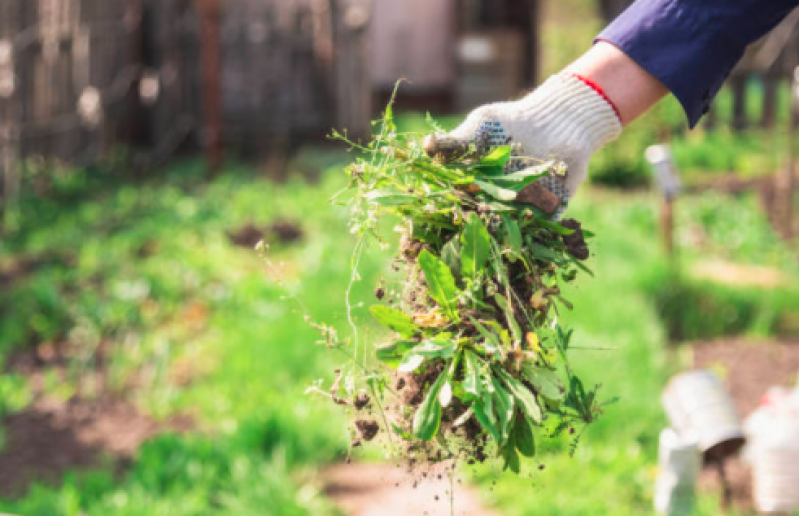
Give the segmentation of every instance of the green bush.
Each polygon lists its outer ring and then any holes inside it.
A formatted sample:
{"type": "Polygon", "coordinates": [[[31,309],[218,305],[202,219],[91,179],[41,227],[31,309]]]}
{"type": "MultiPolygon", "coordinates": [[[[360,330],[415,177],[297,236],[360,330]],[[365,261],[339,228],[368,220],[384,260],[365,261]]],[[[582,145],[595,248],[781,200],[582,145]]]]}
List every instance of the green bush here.
{"type": "Polygon", "coordinates": [[[799,292],[787,290],[771,290],[759,288],[738,288],[683,276],[667,271],[663,271],[650,277],[646,287],[655,304],[657,312],[663,321],[670,341],[709,339],[748,333],[763,335],[779,335],[794,332],[793,319],[799,316],[799,306],[796,302],[799,292]]]}

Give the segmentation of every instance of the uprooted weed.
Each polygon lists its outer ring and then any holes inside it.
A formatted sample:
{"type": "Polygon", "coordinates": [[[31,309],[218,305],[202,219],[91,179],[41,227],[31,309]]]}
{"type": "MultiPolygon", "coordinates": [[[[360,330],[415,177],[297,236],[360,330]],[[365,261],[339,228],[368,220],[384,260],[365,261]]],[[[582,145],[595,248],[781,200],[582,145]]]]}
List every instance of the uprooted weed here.
{"type": "Polygon", "coordinates": [[[455,458],[472,462],[498,455],[513,472],[520,472],[520,455],[534,456],[536,436],[573,433],[572,451],[586,425],[603,412],[594,387],[587,390],[569,365],[568,358],[572,333],[557,325],[558,310],[572,306],[561,294],[560,283],[574,280],[579,271],[590,272],[581,261],[589,256],[583,236],[591,236],[575,220],[557,222],[553,215],[559,207],[536,182],[547,174],[564,174],[564,165],[553,162],[544,163],[516,155],[511,145],[491,148],[451,141],[431,120],[431,129],[440,134],[423,140],[421,134],[397,132],[390,104],[370,143],[360,146],[337,132],[332,135],[363,154],[347,168],[350,184],[339,196],[350,208],[352,233],[358,238],[353,258],[352,282],[358,281],[358,264],[368,238],[387,243],[378,228],[385,216],[398,217],[399,253],[391,267],[404,271],[404,280],[391,288],[381,284],[374,293],[380,302],[369,309],[375,320],[393,332],[385,343],[365,347],[353,320],[349,292],[346,299],[353,336],[342,340],[334,328],[319,325],[325,346],[342,351],[349,357],[330,389],[312,388],[353,409],[358,418],[353,431],[354,445],[371,440],[382,431],[393,452],[414,462],[455,458]]]}

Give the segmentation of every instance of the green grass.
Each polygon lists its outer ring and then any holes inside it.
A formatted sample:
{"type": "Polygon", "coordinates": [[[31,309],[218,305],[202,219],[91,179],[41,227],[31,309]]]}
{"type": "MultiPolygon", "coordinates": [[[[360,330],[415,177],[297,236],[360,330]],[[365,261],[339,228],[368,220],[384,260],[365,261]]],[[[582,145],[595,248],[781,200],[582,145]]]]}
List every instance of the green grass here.
{"type": "MultiPolygon", "coordinates": [[[[29,274],[19,278],[2,298],[4,316],[0,324],[0,352],[6,358],[11,351],[47,340],[67,340],[90,355],[99,338],[113,341],[110,371],[118,390],[125,393],[128,380],[135,374],[141,387],[130,394],[144,412],[158,418],[178,412],[189,413],[197,420],[198,435],[160,437],[145,445],[127,473],[117,480],[108,465],[94,472],[69,475],[61,487],[36,487],[23,499],[0,501],[1,510],[29,515],[116,514],[263,514],[264,508],[277,515],[326,514],[329,508],[313,489],[293,479],[307,465],[341,458],[348,438],[341,416],[326,403],[304,394],[304,388],[317,378],[330,375],[335,361],[315,345],[318,335],[304,320],[305,315],[328,322],[343,323],[342,294],[348,282],[349,260],[345,213],[329,206],[326,199],[342,182],[331,175],[314,187],[297,178],[280,187],[260,180],[246,170],[234,170],[208,185],[200,181],[201,167],[192,163],[174,169],[157,181],[88,190],[87,195],[25,200],[19,207],[19,229],[7,234],[0,245],[0,258],[5,262],[44,253],[68,257],[46,261],[29,274]],[[233,247],[225,233],[249,221],[262,225],[277,217],[299,221],[306,237],[299,245],[274,247],[267,253],[276,266],[285,265],[278,285],[254,250],[233,247]],[[194,373],[191,382],[183,387],[171,379],[179,363],[194,373]],[[304,308],[285,297],[288,290],[303,300],[304,308]]],[[[0,385],[6,411],[18,410],[29,400],[20,377],[4,377],[0,385]]],[[[377,261],[368,262],[355,292],[362,297],[372,287],[377,261]]],[[[76,359],[74,382],[89,364],[76,359]]]]}
{"type": "MultiPolygon", "coordinates": [[[[481,468],[473,472],[477,482],[483,486],[488,500],[500,507],[504,515],[584,514],[638,515],[651,513],[654,480],[656,473],[658,433],[667,425],[659,402],[662,389],[669,375],[685,365],[667,357],[667,328],[658,315],[656,300],[645,287],[662,278],[662,271],[668,268],[662,255],[656,226],[657,200],[651,196],[629,195],[625,199],[605,194],[594,198],[586,195],[579,200],[569,213],[585,221],[587,227],[597,233],[592,262],[595,278],[582,280],[567,295],[577,308],[562,319],[575,329],[575,341],[587,347],[616,348],[612,351],[575,350],[572,354],[578,371],[588,380],[602,381],[602,397],[620,396],[620,401],[607,407],[606,414],[587,430],[573,460],[548,450],[562,448],[566,443],[544,438],[539,440],[545,452],[527,464],[528,475],[518,478],[500,474],[495,468],[481,468]],[[544,470],[536,469],[539,464],[546,465],[544,470]]],[[[751,244],[770,232],[761,226],[762,217],[736,228],[744,235],[742,245],[751,244]]],[[[719,509],[715,495],[703,495],[696,514],[717,514],[719,509]]],[[[715,199],[716,203],[731,211],[744,209],[745,202],[715,199]]],[[[762,298],[758,292],[738,293],[739,303],[750,304],[762,298]]],[[[706,199],[684,199],[687,211],[700,210],[706,199]]],[[[700,250],[685,246],[683,260],[689,265],[700,250]]],[[[690,316],[713,320],[717,314],[711,310],[690,316]]],[[[722,334],[743,329],[723,322],[722,334]]],[[[771,252],[785,251],[783,244],[773,242],[771,252]]],[[[793,296],[792,309],[798,308],[793,296]]],[[[710,256],[718,252],[705,250],[710,256]]]]}
{"type": "MultiPolygon", "coordinates": [[[[348,438],[342,415],[329,404],[303,393],[316,378],[332,379],[337,358],[314,343],[318,335],[304,320],[304,314],[346,330],[343,297],[348,281],[352,238],[346,233],[347,214],[326,202],[343,181],[332,169],[313,185],[295,177],[279,187],[259,179],[247,169],[235,169],[207,184],[197,163],[187,163],[163,172],[159,178],[138,184],[100,185],[22,202],[14,231],[5,234],[0,245],[0,261],[7,264],[22,257],[44,257],[38,267],[18,279],[1,301],[0,355],[47,340],[70,340],[90,357],[98,337],[113,342],[109,372],[121,393],[132,375],[144,380],[130,395],[141,410],[159,419],[175,413],[191,413],[198,425],[194,434],[159,436],[144,445],[127,471],[115,476],[110,463],[91,471],[69,473],[59,486],[36,486],[19,500],[0,500],[1,511],[30,515],[127,514],[262,514],[296,516],[332,514],[332,508],[314,486],[310,472],[319,464],[342,458],[348,438]],[[272,247],[267,255],[274,264],[283,264],[280,286],[255,252],[230,245],[225,232],[251,221],[261,226],[279,217],[299,221],[306,236],[299,244],[272,247]],[[193,373],[188,384],[173,380],[179,366],[193,373]],[[304,309],[287,292],[302,300],[304,309]]],[[[526,476],[503,475],[488,466],[470,471],[490,502],[507,514],[649,514],[659,432],[666,423],[658,400],[665,380],[682,365],[667,357],[667,325],[660,319],[651,285],[661,283],[667,266],[659,246],[656,195],[618,194],[586,189],[570,211],[596,233],[591,264],[596,277],[585,277],[565,293],[577,308],[561,318],[576,330],[575,345],[594,349],[573,350],[575,365],[588,381],[603,381],[600,398],[621,397],[585,434],[573,460],[557,452],[569,443],[539,437],[539,456],[528,463],[526,476]]],[[[714,258],[774,266],[796,278],[796,254],[774,236],[753,199],[706,196],[679,201],[677,232],[684,271],[699,259],[714,258]],[[696,226],[707,236],[701,246],[686,237],[696,226]]],[[[367,302],[388,261],[387,252],[369,250],[353,297],[367,302]]],[[[0,383],[4,411],[18,410],[31,400],[22,378],[6,374],[0,383]]],[[[708,494],[701,498],[699,514],[717,514],[717,499],[708,494]]],[[[737,306],[758,304],[758,294],[742,291],[737,306]]],[[[91,362],[76,358],[74,383],[91,362]]],[[[763,334],[774,329],[755,324],[763,334]]],[[[355,316],[367,320],[360,306],[355,316]]]]}

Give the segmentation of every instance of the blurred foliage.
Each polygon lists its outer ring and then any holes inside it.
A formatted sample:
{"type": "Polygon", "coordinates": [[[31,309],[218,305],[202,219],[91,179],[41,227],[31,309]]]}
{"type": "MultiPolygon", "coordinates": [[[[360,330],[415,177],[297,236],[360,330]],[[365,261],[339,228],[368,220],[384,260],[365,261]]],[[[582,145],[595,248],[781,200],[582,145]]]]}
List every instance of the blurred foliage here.
{"type": "MultiPolygon", "coordinates": [[[[703,121],[695,130],[687,131],[685,115],[678,101],[670,96],[625,129],[619,139],[603,148],[591,161],[589,178],[593,183],[611,187],[634,188],[649,185],[652,181],[652,172],[644,157],[644,152],[649,145],[668,142],[679,173],[687,184],[706,181],[712,177],[733,172],[742,177],[760,177],[774,173],[784,162],[786,155],[786,118],[780,115],[778,126],[773,130],[758,129],[759,112],[758,81],[753,79],[753,85],[748,92],[749,117],[751,128],[737,134],[730,129],[731,111],[731,92],[724,88],[714,102],[717,113],[717,128],[712,131],[706,129],[703,121]]],[[[787,84],[780,91],[780,106],[787,106],[787,84]]]]}
{"type": "MultiPolygon", "coordinates": [[[[68,475],[61,487],[36,487],[19,501],[0,501],[2,511],[29,515],[144,514],[261,514],[265,506],[275,515],[327,514],[331,511],[311,486],[295,476],[306,464],[340,457],[349,438],[329,406],[302,393],[307,385],[334,369],[327,354],[313,352],[319,334],[305,323],[305,315],[333,323],[343,319],[342,294],[348,282],[349,254],[342,251],[342,239],[347,239],[346,213],[321,202],[343,184],[339,174],[329,174],[314,188],[296,176],[280,187],[260,179],[249,169],[235,168],[209,184],[199,163],[190,162],[162,171],[154,180],[70,190],[69,196],[23,197],[17,208],[17,230],[6,231],[0,244],[0,263],[7,275],[0,303],[0,359],[7,360],[12,353],[48,342],[69,352],[68,377],[46,388],[71,396],[84,372],[90,371],[100,342],[109,343],[107,366],[112,389],[134,401],[145,413],[159,419],[179,412],[192,415],[201,434],[160,437],[147,444],[121,478],[110,464],[93,472],[68,475]],[[234,246],[227,235],[242,227],[266,228],[277,219],[298,224],[305,238],[290,245],[265,234],[271,268],[251,249],[234,246]],[[294,292],[303,302],[285,297],[294,292]]],[[[22,409],[31,399],[23,377],[5,374],[0,382],[3,405],[8,412],[22,409]]],[[[362,269],[365,281],[355,287],[356,296],[370,293],[379,260],[370,257],[362,269]]]]}
{"type": "MultiPolygon", "coordinates": [[[[333,169],[312,186],[295,176],[279,187],[259,179],[251,170],[235,167],[209,184],[199,163],[189,162],[159,172],[152,180],[71,190],[70,195],[23,199],[18,208],[17,230],[2,235],[0,258],[4,271],[28,259],[31,263],[7,285],[0,322],[0,355],[48,340],[67,340],[86,353],[76,355],[75,382],[99,340],[111,342],[109,373],[120,392],[126,391],[142,410],[158,418],[185,411],[195,417],[198,434],[160,436],[144,445],[128,470],[119,476],[110,464],[88,472],[69,474],[58,487],[36,486],[22,499],[0,501],[1,511],[32,515],[123,514],[261,514],[265,506],[278,516],[328,515],[331,510],[304,472],[342,455],[347,438],[342,421],[323,403],[302,394],[305,387],[319,377],[332,378],[333,363],[313,347],[318,334],[303,321],[306,313],[319,321],[341,325],[345,313],[342,296],[349,279],[347,214],[322,201],[344,184],[339,170],[333,169]],[[278,219],[298,222],[306,238],[290,245],[274,241],[267,255],[275,267],[268,267],[252,250],[231,245],[227,233],[250,224],[263,228],[278,219]],[[188,369],[189,381],[176,381],[177,372],[188,369]],[[139,380],[135,391],[128,388],[131,376],[139,380]]],[[[577,309],[561,314],[561,323],[575,328],[584,338],[571,355],[577,371],[606,370],[603,393],[622,397],[588,433],[574,460],[558,456],[568,443],[559,439],[541,440],[541,455],[524,465],[529,476],[513,480],[486,466],[472,472],[492,501],[509,514],[649,514],[658,433],[665,422],[657,401],[666,378],[679,364],[667,363],[664,349],[673,323],[686,335],[702,330],[699,321],[715,333],[776,331],[780,307],[791,305],[790,289],[775,295],[741,287],[728,296],[726,287],[695,282],[684,272],[676,284],[658,244],[657,195],[585,190],[569,210],[597,234],[590,264],[596,275],[565,292],[577,309]],[[669,302],[670,312],[658,312],[669,302]]],[[[679,199],[677,231],[683,272],[702,259],[715,258],[771,266],[797,278],[796,254],[774,235],[753,197],[702,196],[679,199]]],[[[362,262],[363,281],[356,283],[354,299],[369,300],[389,252],[371,248],[362,262]]],[[[30,399],[22,378],[6,375],[0,389],[7,410],[20,410],[30,399]]],[[[705,494],[700,514],[715,514],[716,499],[705,494]]],[[[327,164],[329,157],[310,154],[302,160],[327,164]]],[[[368,322],[368,313],[356,306],[355,316],[368,322]]]]}
{"type": "Polygon", "coordinates": [[[799,306],[796,301],[799,297],[799,290],[791,290],[782,288],[777,290],[735,287],[667,273],[661,275],[653,274],[647,287],[654,300],[658,315],[662,318],[670,339],[674,341],[708,339],[740,334],[771,335],[775,334],[795,336],[799,335],[799,328],[795,328],[795,321],[799,320],[799,306]]]}

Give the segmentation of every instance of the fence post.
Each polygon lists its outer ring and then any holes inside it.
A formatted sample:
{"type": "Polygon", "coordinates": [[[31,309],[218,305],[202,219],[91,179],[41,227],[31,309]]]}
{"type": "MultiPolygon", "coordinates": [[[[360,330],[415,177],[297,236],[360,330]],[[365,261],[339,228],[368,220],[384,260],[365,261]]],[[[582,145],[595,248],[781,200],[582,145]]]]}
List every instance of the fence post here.
{"type": "Polygon", "coordinates": [[[743,72],[732,77],[730,82],[733,94],[733,118],[732,122],[733,130],[737,132],[744,130],[748,124],[746,108],[746,99],[747,77],[743,72]]]}
{"type": "Polygon", "coordinates": [[[787,163],[777,175],[775,183],[775,190],[777,202],[777,217],[778,227],[783,237],[789,239],[793,237],[794,205],[793,199],[796,191],[795,163],[796,155],[794,150],[797,120],[799,99],[799,65],[794,70],[791,83],[790,112],[787,135],[787,163]]]}
{"type": "Polygon", "coordinates": [[[368,59],[368,30],[371,14],[369,4],[363,0],[333,0],[332,7],[334,30],[335,60],[335,102],[336,106],[335,123],[339,128],[347,129],[352,136],[365,136],[369,134],[370,126],[372,93],[368,59]]]}
{"type": "Polygon", "coordinates": [[[200,0],[201,32],[200,30],[203,89],[204,120],[203,129],[204,142],[209,168],[212,175],[216,175],[222,163],[223,150],[222,145],[222,117],[221,58],[220,53],[221,11],[220,0],[200,0]]]}
{"type": "Polygon", "coordinates": [[[777,90],[779,78],[774,72],[768,71],[763,78],[763,84],[764,90],[763,97],[762,110],[761,127],[765,129],[772,129],[775,123],[776,117],[777,90]]]}

